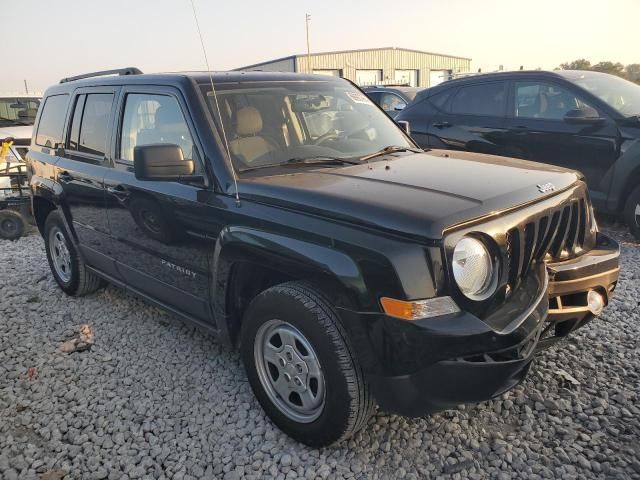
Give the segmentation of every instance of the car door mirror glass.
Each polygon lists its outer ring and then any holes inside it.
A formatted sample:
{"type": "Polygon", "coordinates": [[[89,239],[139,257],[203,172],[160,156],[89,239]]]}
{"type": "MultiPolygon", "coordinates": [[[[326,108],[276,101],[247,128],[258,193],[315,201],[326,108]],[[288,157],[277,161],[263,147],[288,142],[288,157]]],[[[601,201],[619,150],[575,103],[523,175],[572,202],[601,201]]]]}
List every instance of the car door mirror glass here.
{"type": "Polygon", "coordinates": [[[406,106],[406,104],[403,103],[396,105],[394,108],[395,111],[402,111],[406,106]]]}
{"type": "Polygon", "coordinates": [[[404,129],[406,133],[410,135],[411,134],[410,125],[408,121],[400,120],[399,119],[396,123],[402,128],[404,129]]]}

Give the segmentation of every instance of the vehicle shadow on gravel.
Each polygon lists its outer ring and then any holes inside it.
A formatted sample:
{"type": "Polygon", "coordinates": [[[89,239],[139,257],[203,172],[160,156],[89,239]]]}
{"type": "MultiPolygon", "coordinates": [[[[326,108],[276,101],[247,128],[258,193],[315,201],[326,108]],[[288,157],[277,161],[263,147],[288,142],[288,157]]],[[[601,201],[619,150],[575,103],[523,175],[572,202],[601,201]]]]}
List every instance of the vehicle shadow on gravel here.
{"type": "Polygon", "coordinates": [[[0,478],[38,478],[48,472],[51,478],[172,478],[440,478],[640,478],[640,379],[637,368],[640,363],[640,246],[618,225],[606,223],[604,228],[622,243],[622,270],[616,295],[602,316],[561,344],[539,355],[526,382],[496,400],[416,420],[377,413],[363,430],[353,438],[332,448],[314,449],[296,443],[272,425],[253,396],[238,354],[199,330],[117,288],[109,287],[85,298],[67,297],[58,289],[49,272],[41,239],[34,233],[15,242],[0,242],[0,262],[3,266],[0,282],[0,478]],[[78,336],[81,329],[88,325],[94,342],[80,351],[64,353],[60,347],[78,336]]]}

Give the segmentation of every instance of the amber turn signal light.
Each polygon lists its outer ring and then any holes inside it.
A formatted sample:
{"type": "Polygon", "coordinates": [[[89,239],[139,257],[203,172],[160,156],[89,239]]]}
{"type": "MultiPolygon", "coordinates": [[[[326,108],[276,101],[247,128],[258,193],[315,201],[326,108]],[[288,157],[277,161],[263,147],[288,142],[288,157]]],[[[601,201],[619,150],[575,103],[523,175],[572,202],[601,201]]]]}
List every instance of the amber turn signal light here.
{"type": "Polygon", "coordinates": [[[460,309],[452,298],[448,296],[436,297],[431,299],[410,301],[406,301],[383,297],[380,300],[384,312],[388,315],[397,318],[410,321],[460,312],[460,309]]]}

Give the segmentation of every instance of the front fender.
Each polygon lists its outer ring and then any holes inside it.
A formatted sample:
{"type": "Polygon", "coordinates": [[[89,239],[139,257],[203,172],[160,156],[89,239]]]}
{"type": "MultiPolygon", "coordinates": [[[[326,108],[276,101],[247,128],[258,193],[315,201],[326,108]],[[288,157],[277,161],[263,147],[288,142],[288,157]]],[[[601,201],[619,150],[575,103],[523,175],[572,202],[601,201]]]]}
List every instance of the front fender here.
{"type": "Polygon", "coordinates": [[[252,262],[294,276],[312,274],[330,279],[342,289],[346,295],[354,299],[359,304],[366,304],[368,293],[363,276],[356,262],[346,254],[326,246],[312,243],[282,235],[246,227],[226,227],[220,234],[216,243],[213,259],[213,298],[217,316],[226,312],[226,291],[232,267],[237,262],[252,262]]]}
{"type": "Polygon", "coordinates": [[[607,202],[607,211],[614,213],[622,212],[626,200],[625,195],[628,191],[629,181],[634,181],[640,173],[640,140],[637,139],[630,142],[623,150],[622,154],[615,163],[615,167],[613,171],[613,178],[607,202]]]}

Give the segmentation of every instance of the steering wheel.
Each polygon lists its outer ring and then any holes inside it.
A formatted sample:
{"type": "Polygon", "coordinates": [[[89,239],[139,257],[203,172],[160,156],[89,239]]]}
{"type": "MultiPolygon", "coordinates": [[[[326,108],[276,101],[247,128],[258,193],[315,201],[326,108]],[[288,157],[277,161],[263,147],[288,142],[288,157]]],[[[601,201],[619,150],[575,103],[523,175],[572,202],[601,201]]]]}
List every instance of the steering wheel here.
{"type": "Polygon", "coordinates": [[[317,138],[313,143],[315,145],[320,145],[330,140],[334,140],[340,138],[340,134],[339,136],[335,131],[330,131],[326,133],[317,138]]]}

